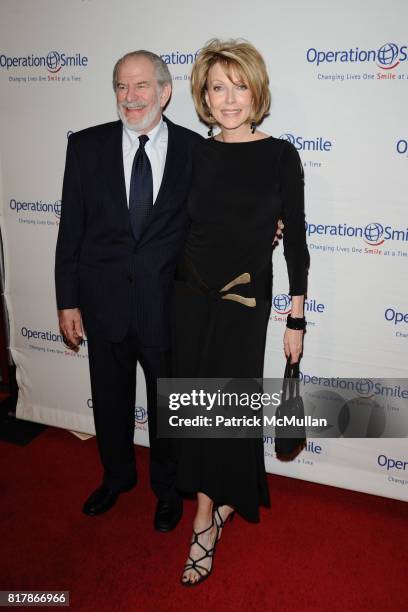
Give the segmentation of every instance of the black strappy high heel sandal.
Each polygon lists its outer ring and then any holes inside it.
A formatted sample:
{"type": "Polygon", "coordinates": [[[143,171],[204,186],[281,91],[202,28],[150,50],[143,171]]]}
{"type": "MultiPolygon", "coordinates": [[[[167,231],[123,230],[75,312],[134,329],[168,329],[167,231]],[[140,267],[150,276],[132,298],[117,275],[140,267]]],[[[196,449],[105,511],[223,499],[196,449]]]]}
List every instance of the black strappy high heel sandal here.
{"type": "Polygon", "coordinates": [[[227,522],[228,521],[232,521],[234,517],[235,513],[235,510],[232,511],[224,521],[219,511],[219,506],[216,506],[214,510],[213,516],[217,526],[218,534],[217,538],[217,542],[219,541],[221,536],[222,530],[227,522]]]}
{"type": "Polygon", "coordinates": [[[212,524],[201,532],[193,531],[193,537],[190,548],[195,544],[199,546],[204,551],[204,555],[198,559],[193,560],[191,556],[187,558],[191,561],[186,563],[181,580],[181,584],[184,586],[195,586],[201,583],[211,575],[213,568],[213,559],[209,569],[199,564],[206,558],[213,558],[216,550],[216,544],[218,540],[218,527],[213,515],[212,524]],[[213,547],[207,550],[198,540],[198,537],[211,529],[215,525],[217,531],[213,547]],[[190,570],[194,570],[199,576],[198,580],[192,582],[189,580],[183,580],[184,574],[190,570]]]}

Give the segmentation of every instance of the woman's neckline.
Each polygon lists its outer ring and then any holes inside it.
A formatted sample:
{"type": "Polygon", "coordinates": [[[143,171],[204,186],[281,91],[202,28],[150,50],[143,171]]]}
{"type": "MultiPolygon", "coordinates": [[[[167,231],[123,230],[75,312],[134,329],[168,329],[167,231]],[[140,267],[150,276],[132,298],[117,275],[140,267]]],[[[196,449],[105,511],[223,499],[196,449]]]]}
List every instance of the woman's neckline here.
{"type": "Polygon", "coordinates": [[[208,138],[206,141],[209,142],[213,142],[217,144],[218,145],[245,145],[259,143],[267,141],[272,139],[274,137],[273,136],[269,136],[260,139],[245,141],[227,142],[219,140],[216,140],[215,137],[208,138]]]}

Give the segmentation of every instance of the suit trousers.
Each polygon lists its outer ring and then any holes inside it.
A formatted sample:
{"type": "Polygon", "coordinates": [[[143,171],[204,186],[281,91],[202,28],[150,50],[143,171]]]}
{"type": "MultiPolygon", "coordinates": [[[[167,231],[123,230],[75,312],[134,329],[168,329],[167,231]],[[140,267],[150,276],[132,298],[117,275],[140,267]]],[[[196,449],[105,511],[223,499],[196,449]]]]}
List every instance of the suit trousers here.
{"type": "Polygon", "coordinates": [[[175,487],[176,463],[172,455],[172,439],[158,439],[156,434],[157,424],[157,377],[170,377],[170,349],[142,346],[132,324],[125,338],[120,342],[113,343],[98,335],[88,335],[88,348],[93,407],[97,442],[104,473],[103,484],[112,490],[117,491],[128,488],[137,482],[137,476],[134,441],[135,419],[136,369],[138,361],[143,369],[146,381],[150,451],[150,484],[157,498],[163,501],[181,501],[175,487]]]}

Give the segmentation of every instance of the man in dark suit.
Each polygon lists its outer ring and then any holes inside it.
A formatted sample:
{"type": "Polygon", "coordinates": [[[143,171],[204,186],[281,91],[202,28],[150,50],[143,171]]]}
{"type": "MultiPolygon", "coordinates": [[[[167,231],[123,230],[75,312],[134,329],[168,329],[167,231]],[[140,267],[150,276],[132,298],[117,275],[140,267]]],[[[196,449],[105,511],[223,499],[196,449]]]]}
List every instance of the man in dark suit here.
{"type": "Polygon", "coordinates": [[[161,114],[171,95],[171,76],[165,63],[156,55],[146,51],[128,53],[116,63],[113,79],[120,121],[99,125],[71,135],[68,142],[62,201],[62,211],[56,253],[56,291],[61,331],[72,349],[78,347],[86,331],[88,343],[90,372],[96,436],[103,469],[103,482],[84,503],[83,511],[89,515],[101,514],[113,506],[119,494],[132,488],[137,481],[133,440],[134,432],[136,369],[137,361],[142,366],[146,380],[149,421],[151,486],[158,499],[154,522],[155,529],[166,532],[176,526],[182,514],[182,501],[174,486],[175,464],[171,457],[169,441],[156,438],[156,378],[170,376],[170,300],[175,264],[184,242],[187,222],[186,203],[191,177],[191,150],[201,137],[195,133],[174,124],[161,114]]]}

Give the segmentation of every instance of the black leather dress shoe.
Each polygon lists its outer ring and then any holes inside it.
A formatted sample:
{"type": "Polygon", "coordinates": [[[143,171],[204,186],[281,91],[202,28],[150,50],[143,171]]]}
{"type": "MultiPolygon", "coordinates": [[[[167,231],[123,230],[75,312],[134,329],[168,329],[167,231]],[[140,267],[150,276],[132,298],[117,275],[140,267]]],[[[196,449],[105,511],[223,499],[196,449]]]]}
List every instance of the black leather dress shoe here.
{"type": "Polygon", "coordinates": [[[180,520],[182,515],[183,509],[182,501],[172,502],[158,500],[154,520],[154,528],[159,531],[163,532],[167,532],[172,530],[176,527],[180,520]]]}
{"type": "Polygon", "coordinates": [[[93,516],[101,514],[109,510],[115,503],[120,493],[127,491],[133,488],[134,485],[115,491],[110,489],[104,485],[101,485],[90,495],[84,504],[82,509],[84,513],[90,516],[93,516]]]}

